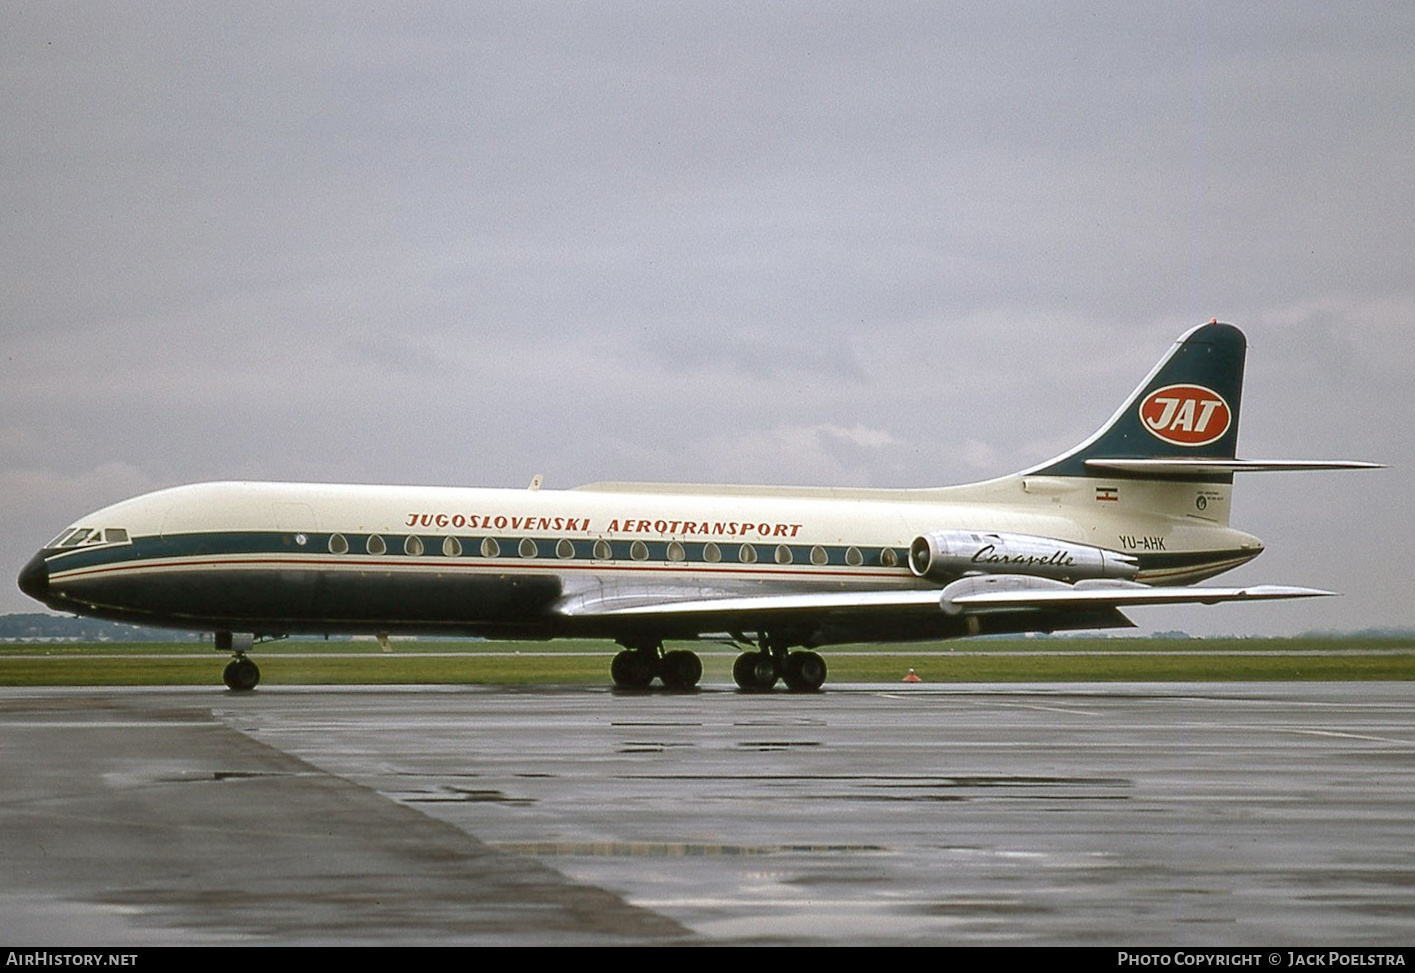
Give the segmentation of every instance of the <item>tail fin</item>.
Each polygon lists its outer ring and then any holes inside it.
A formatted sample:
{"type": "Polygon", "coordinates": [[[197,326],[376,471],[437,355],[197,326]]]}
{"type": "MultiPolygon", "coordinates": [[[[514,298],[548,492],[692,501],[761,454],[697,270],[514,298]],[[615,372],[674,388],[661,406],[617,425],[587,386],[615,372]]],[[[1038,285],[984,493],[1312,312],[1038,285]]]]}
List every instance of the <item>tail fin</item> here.
{"type": "Polygon", "coordinates": [[[1023,472],[1027,475],[1231,483],[1234,472],[1381,468],[1382,464],[1340,460],[1253,460],[1236,458],[1236,450],[1247,340],[1238,328],[1213,321],[1187,332],[1100,430],[1069,452],[1023,472]]]}
{"type": "Polygon", "coordinates": [[[1247,340],[1238,328],[1214,321],[1186,333],[1100,430],[1075,448],[1025,473],[1030,475],[1135,477],[1172,479],[1200,476],[1211,482],[1231,482],[1232,471],[1243,463],[1235,461],[1247,340]]]}

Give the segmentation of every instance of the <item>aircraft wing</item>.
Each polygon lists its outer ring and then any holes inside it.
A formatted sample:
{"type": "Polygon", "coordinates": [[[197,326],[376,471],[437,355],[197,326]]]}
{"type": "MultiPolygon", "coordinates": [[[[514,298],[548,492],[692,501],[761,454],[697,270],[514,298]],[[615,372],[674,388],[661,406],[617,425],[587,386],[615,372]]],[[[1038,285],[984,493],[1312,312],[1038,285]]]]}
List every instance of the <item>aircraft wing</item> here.
{"type": "Polygon", "coordinates": [[[1269,600],[1330,596],[1336,593],[1320,589],[1280,585],[1256,585],[1239,587],[1195,586],[1156,587],[1135,582],[1116,580],[1085,580],[1072,584],[1015,575],[991,575],[962,579],[945,587],[940,601],[942,609],[949,614],[967,614],[1002,611],[1061,609],[1072,607],[1099,608],[1198,603],[1211,605],[1223,602],[1269,600]]]}
{"type": "Polygon", "coordinates": [[[1093,610],[1141,605],[1200,604],[1329,596],[1335,592],[1295,586],[1261,585],[1238,587],[1185,586],[1159,587],[1119,580],[1084,580],[1073,584],[1024,575],[982,575],[964,578],[940,588],[764,594],[654,593],[649,589],[577,596],[561,604],[559,612],[570,617],[677,618],[708,616],[721,619],[843,614],[891,614],[935,612],[958,615],[1024,611],[1093,610]]]}

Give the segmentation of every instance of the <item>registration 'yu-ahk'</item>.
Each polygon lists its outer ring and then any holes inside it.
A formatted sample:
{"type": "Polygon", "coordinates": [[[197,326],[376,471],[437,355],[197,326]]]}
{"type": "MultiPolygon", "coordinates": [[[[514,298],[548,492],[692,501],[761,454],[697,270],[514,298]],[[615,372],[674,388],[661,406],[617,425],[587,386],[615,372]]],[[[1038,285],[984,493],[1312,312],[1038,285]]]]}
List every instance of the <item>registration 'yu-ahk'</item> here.
{"type": "Polygon", "coordinates": [[[233,653],[224,678],[232,689],[253,689],[260,671],[246,653],[256,642],[293,634],[412,633],[535,639],[590,636],[619,643],[610,674],[619,687],[693,688],[703,672],[695,652],[663,648],[671,640],[729,639],[743,646],[733,676],[743,689],[819,689],[827,673],[819,647],[851,642],[924,640],[981,634],[1128,627],[1125,606],[1306,597],[1328,592],[1293,586],[1218,587],[1196,584],[1257,557],[1261,541],[1229,526],[1233,476],[1237,472],[1371,467],[1354,461],[1236,459],[1246,341],[1238,328],[1214,322],[1187,332],[1099,432],[1065,454],[1020,473],[970,485],[910,490],[799,488],[600,483],[565,491],[523,490],[232,482],[189,485],[138,496],[83,516],[41,549],[18,576],[21,589],[53,609],[134,623],[213,631],[218,648],[233,653]]]}

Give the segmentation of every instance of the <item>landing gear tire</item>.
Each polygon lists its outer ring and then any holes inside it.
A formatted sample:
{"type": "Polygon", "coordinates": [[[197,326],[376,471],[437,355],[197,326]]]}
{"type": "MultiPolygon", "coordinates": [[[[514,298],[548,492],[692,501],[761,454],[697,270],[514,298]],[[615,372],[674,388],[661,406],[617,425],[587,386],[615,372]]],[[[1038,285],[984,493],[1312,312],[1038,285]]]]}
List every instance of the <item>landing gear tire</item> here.
{"type": "Polygon", "coordinates": [[[665,687],[672,690],[685,691],[695,688],[702,675],[702,662],[694,652],[683,650],[674,650],[665,654],[660,663],[660,677],[665,687]]]}
{"type": "Polygon", "coordinates": [[[243,656],[229,662],[223,671],[223,681],[230,690],[237,691],[248,691],[254,689],[260,681],[260,671],[256,663],[243,656]]]}
{"type": "Polygon", "coordinates": [[[749,651],[738,656],[734,663],[733,670],[734,680],[741,689],[749,691],[767,691],[773,688],[779,676],[775,661],[766,653],[749,651]]]}
{"type": "Polygon", "coordinates": [[[625,650],[615,654],[611,664],[611,676],[616,687],[622,689],[641,690],[648,687],[655,675],[655,659],[645,651],[625,650]]]}
{"type": "Polygon", "coordinates": [[[817,653],[810,651],[792,652],[787,658],[783,678],[788,688],[797,692],[814,692],[819,690],[826,679],[827,669],[824,659],[817,653]]]}

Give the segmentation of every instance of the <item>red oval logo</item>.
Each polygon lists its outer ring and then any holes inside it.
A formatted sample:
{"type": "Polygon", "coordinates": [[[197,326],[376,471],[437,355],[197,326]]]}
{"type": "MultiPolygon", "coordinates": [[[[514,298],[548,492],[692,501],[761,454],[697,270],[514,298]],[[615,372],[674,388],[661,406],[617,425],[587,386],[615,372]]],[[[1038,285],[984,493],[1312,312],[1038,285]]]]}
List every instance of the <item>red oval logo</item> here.
{"type": "Polygon", "coordinates": [[[1197,447],[1215,442],[1228,431],[1232,420],[1231,410],[1223,397],[1211,389],[1199,385],[1179,384],[1155,390],[1143,399],[1139,408],[1139,418],[1146,429],[1158,438],[1170,444],[1186,447],[1197,447]]]}

